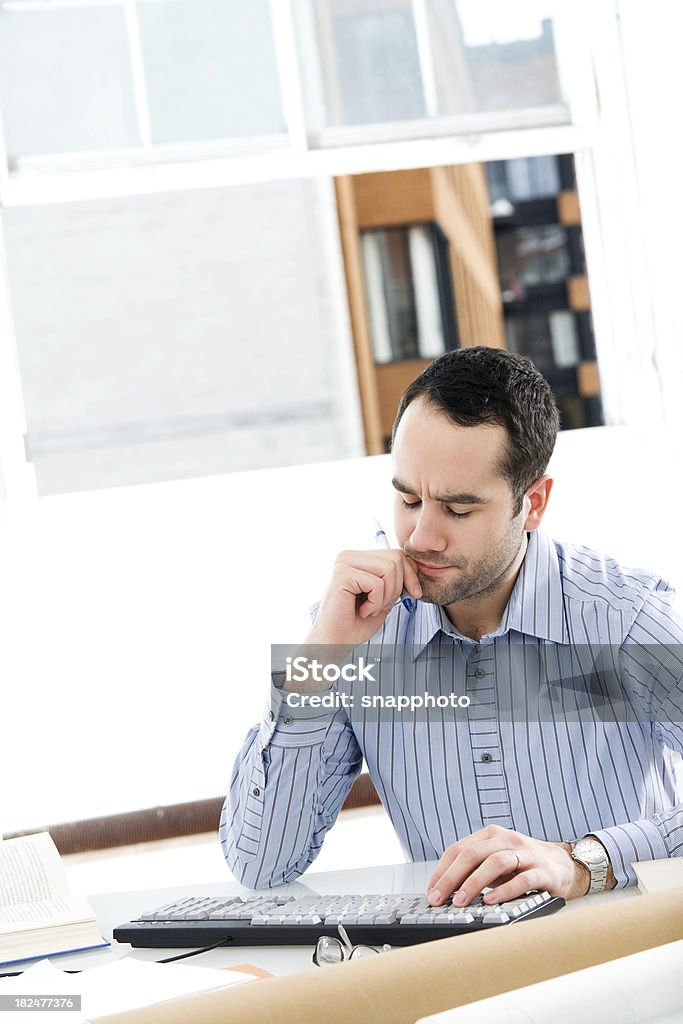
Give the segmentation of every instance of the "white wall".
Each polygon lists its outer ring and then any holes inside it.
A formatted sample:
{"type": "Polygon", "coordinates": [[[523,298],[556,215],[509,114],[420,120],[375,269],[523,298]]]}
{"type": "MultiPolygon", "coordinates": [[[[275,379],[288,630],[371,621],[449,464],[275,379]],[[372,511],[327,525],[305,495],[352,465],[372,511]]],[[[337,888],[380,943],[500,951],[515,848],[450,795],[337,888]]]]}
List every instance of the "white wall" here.
{"type": "MultiPolygon", "coordinates": [[[[320,594],[338,549],[372,546],[371,516],[378,516],[391,528],[390,458],[380,457],[44,498],[23,514],[5,512],[0,520],[0,620],[3,624],[0,663],[4,694],[0,754],[0,831],[218,795],[225,790],[230,767],[249,725],[259,717],[267,695],[270,642],[297,643],[308,625],[308,607],[320,594]]],[[[683,588],[683,550],[679,542],[680,451],[666,435],[636,436],[619,427],[561,433],[554,462],[557,483],[546,522],[555,536],[599,547],[628,563],[656,569],[683,588]]]]}
{"type": "Polygon", "coordinates": [[[42,495],[358,456],[364,451],[333,185],[328,178],[2,210],[9,288],[28,427],[28,445],[42,495]]]}

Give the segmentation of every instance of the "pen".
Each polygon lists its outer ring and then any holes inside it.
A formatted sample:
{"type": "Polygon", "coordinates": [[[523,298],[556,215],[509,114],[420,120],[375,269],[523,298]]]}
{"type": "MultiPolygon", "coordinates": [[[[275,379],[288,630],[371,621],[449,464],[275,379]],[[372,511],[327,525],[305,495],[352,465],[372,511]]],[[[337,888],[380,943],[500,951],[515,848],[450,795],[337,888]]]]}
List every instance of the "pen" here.
{"type": "MultiPolygon", "coordinates": [[[[378,520],[374,520],[375,532],[375,538],[379,546],[385,549],[391,549],[385,531],[378,520]]],[[[415,609],[417,605],[417,600],[411,597],[404,587],[400,599],[407,612],[412,613],[415,609]]]]}

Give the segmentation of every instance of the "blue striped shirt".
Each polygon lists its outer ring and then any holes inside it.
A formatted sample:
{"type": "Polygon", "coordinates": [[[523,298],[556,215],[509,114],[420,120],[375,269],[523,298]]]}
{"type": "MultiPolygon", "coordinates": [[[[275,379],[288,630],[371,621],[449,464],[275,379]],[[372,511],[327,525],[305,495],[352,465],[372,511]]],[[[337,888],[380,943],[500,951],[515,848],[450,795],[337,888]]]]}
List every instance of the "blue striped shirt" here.
{"type": "Polygon", "coordinates": [[[683,752],[683,624],[672,609],[673,592],[663,580],[647,572],[623,568],[611,559],[583,547],[556,543],[538,530],[530,535],[528,549],[500,626],[477,642],[458,633],[440,606],[419,602],[412,614],[397,604],[367,649],[389,652],[390,670],[381,664],[380,690],[466,694],[473,701],[469,712],[445,708],[426,715],[290,708],[277,688],[261,723],[251,729],[236,760],[219,830],[227,865],[244,884],[256,888],[293,881],[314,861],[364,760],[409,860],[436,860],[449,844],[489,824],[498,824],[540,839],[559,841],[595,834],[607,849],[618,886],[636,883],[632,862],[683,854],[683,804],[677,790],[672,752],[683,752]],[[600,704],[606,679],[607,691],[619,700],[600,704]]]}

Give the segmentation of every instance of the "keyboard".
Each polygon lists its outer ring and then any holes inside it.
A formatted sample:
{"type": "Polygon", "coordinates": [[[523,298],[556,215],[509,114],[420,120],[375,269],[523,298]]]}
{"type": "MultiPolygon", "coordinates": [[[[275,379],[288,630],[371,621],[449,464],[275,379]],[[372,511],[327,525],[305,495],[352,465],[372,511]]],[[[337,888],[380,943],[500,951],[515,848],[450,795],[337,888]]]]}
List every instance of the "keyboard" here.
{"type": "Polygon", "coordinates": [[[484,904],[482,894],[465,908],[456,908],[449,904],[438,907],[429,905],[424,894],[396,895],[262,895],[244,899],[236,897],[187,897],[142,914],[139,918],[116,928],[112,936],[119,942],[138,947],[156,948],[201,947],[220,942],[236,946],[313,945],[321,935],[338,935],[338,924],[343,924],[353,944],[405,946],[445,937],[472,933],[553,913],[564,906],[565,900],[545,892],[530,892],[519,898],[497,905],[484,904]]]}

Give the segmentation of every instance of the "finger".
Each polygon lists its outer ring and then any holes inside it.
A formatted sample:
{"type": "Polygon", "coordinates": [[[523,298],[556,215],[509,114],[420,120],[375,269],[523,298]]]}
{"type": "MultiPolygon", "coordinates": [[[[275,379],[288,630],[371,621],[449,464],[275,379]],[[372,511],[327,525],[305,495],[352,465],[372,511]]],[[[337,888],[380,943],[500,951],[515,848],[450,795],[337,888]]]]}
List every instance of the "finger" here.
{"type": "MultiPolygon", "coordinates": [[[[427,884],[427,895],[432,899],[432,891],[437,887],[440,880],[452,863],[459,851],[460,844],[456,843],[448,847],[444,852],[438,862],[427,884]]],[[[434,894],[436,902],[442,902],[442,899],[447,895],[439,891],[434,894]]]]}
{"type": "Polygon", "coordinates": [[[371,571],[382,577],[389,573],[398,571],[402,580],[404,555],[397,549],[370,551],[361,550],[357,551],[341,551],[336,560],[336,566],[342,568],[346,567],[371,571]]]}
{"type": "Polygon", "coordinates": [[[412,596],[419,599],[422,595],[422,588],[417,573],[416,564],[414,560],[404,555],[403,558],[403,582],[405,587],[412,596]]]}
{"type": "MultiPolygon", "coordinates": [[[[391,578],[396,590],[396,599],[405,587],[412,596],[418,598],[422,596],[422,590],[416,570],[416,564],[397,548],[382,550],[378,552],[358,551],[345,551],[340,553],[337,559],[338,565],[345,568],[349,567],[373,572],[387,581],[391,578]]],[[[393,584],[390,591],[394,592],[393,584]]]]}
{"type": "Polygon", "coordinates": [[[517,872],[518,862],[516,851],[509,849],[503,850],[499,849],[489,855],[472,871],[461,881],[452,898],[453,905],[461,907],[468,905],[484,888],[490,886],[502,877],[517,872]]]}
{"type": "Polygon", "coordinates": [[[386,603],[384,579],[372,573],[361,570],[356,570],[345,580],[344,589],[355,598],[362,597],[363,601],[357,604],[357,611],[360,617],[364,619],[379,613],[386,603]]]}
{"type": "Polygon", "coordinates": [[[516,873],[505,881],[495,885],[484,897],[484,901],[488,904],[502,903],[519,897],[533,890],[541,891],[545,889],[552,890],[552,886],[548,878],[544,878],[542,869],[534,867],[529,869],[516,873]]]}
{"type": "Polygon", "coordinates": [[[384,581],[387,595],[387,603],[391,598],[395,600],[399,595],[403,587],[403,569],[399,552],[342,552],[337,560],[336,575],[343,585],[348,578],[360,572],[369,573],[384,581]]]}
{"type": "MultiPolygon", "coordinates": [[[[401,591],[405,587],[412,596],[418,598],[422,597],[422,589],[417,572],[417,566],[414,560],[405,555],[400,548],[387,548],[379,552],[379,558],[391,555],[400,573],[401,591]]],[[[343,552],[339,557],[348,555],[353,556],[359,554],[365,556],[367,552],[343,552]]],[[[370,563],[363,558],[363,566],[367,567],[370,563]]]]}
{"type": "MultiPolygon", "coordinates": [[[[492,880],[508,873],[516,867],[517,861],[508,844],[505,849],[501,851],[501,841],[499,837],[482,839],[476,833],[458,843],[458,853],[440,877],[434,884],[434,888],[428,897],[434,906],[435,892],[440,894],[440,903],[461,888],[467,878],[471,875],[489,858],[500,852],[507,853],[507,858],[502,864],[502,869],[488,879],[486,883],[488,886],[492,880]]],[[[472,895],[477,895],[480,890],[472,895]]]]}
{"type": "MultiPolygon", "coordinates": [[[[447,873],[457,856],[469,848],[487,842],[491,843],[492,838],[488,829],[481,829],[465,837],[447,848],[434,869],[427,886],[427,892],[434,888],[438,888],[444,898],[451,895],[455,887],[451,874],[447,873]],[[450,884],[450,889],[446,890],[450,884]]],[[[499,841],[497,845],[484,846],[484,854],[502,846],[499,841]]]]}

